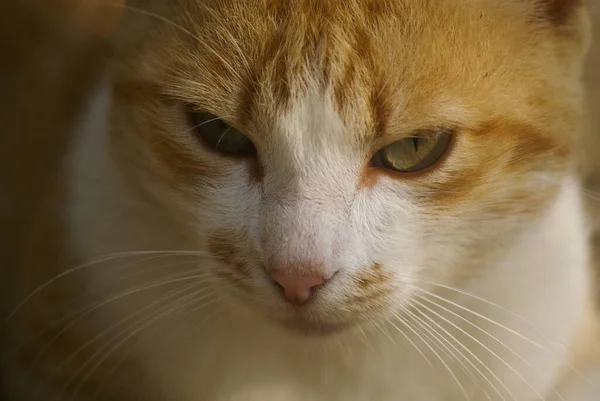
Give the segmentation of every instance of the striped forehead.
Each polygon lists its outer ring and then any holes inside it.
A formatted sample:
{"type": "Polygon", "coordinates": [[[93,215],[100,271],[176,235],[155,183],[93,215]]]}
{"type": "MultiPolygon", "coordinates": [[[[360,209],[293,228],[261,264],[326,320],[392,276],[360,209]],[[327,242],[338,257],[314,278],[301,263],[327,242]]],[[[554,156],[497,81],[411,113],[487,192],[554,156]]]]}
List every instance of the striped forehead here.
{"type": "Polygon", "coordinates": [[[331,116],[335,114],[341,123],[352,130],[352,135],[359,139],[372,136],[377,130],[381,130],[385,124],[387,93],[382,87],[380,77],[367,67],[367,63],[352,49],[332,49],[326,38],[315,42],[312,52],[305,48],[277,47],[277,53],[255,65],[260,66],[255,73],[245,84],[240,97],[241,102],[238,115],[245,119],[271,119],[283,115],[288,118],[295,114],[305,113],[308,107],[316,116],[304,116],[311,119],[328,118],[321,111],[331,116]]]}
{"type": "Polygon", "coordinates": [[[182,41],[175,57],[162,57],[177,61],[178,65],[168,69],[187,72],[184,79],[173,83],[169,91],[214,114],[251,135],[269,135],[271,126],[281,116],[287,114],[306,98],[320,97],[321,104],[332,106],[345,127],[345,134],[362,141],[389,134],[398,137],[415,130],[466,125],[473,127],[490,120],[528,109],[541,85],[513,79],[525,73],[541,77],[548,71],[542,57],[532,57],[531,50],[520,45],[531,39],[530,30],[507,11],[486,2],[488,8],[494,12],[494,19],[485,19],[479,8],[460,2],[446,4],[442,14],[435,5],[442,0],[405,4],[381,1],[323,1],[302,0],[296,8],[286,7],[287,2],[267,1],[250,8],[242,2],[220,2],[217,11],[202,14],[202,20],[187,21],[187,25],[194,24],[199,35],[198,43],[190,50],[189,41],[182,41]],[[509,21],[512,29],[504,35],[494,34],[509,21]],[[511,103],[505,101],[508,86],[511,87],[511,103]]]}
{"type": "MultiPolygon", "coordinates": [[[[201,36],[197,47],[183,58],[178,58],[182,65],[181,70],[195,69],[192,77],[181,84],[199,82],[186,92],[196,91],[199,97],[194,102],[225,119],[241,126],[260,120],[271,120],[288,112],[297,103],[318,93],[324,103],[331,103],[346,125],[381,126],[380,119],[385,102],[381,83],[385,80],[373,60],[372,38],[375,34],[370,27],[375,17],[366,18],[365,13],[375,13],[371,6],[353,2],[347,3],[356,9],[354,19],[352,12],[343,13],[341,7],[330,7],[319,1],[298,2],[307,9],[290,11],[289,7],[277,6],[281,2],[266,2],[261,15],[247,15],[259,11],[251,9],[237,9],[232,2],[230,8],[223,5],[197,26],[201,36]]],[[[354,132],[367,133],[364,128],[354,132]]]]}

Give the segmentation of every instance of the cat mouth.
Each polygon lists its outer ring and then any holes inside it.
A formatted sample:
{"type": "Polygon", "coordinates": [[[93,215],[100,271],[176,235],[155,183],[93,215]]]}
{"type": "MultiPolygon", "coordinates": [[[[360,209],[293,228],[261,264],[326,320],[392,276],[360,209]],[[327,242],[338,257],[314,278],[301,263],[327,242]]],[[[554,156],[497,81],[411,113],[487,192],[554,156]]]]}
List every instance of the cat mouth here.
{"type": "Polygon", "coordinates": [[[348,321],[344,322],[327,322],[303,319],[294,319],[282,322],[285,328],[299,334],[310,337],[322,337],[329,336],[341,333],[349,329],[352,325],[352,323],[348,321]]]}

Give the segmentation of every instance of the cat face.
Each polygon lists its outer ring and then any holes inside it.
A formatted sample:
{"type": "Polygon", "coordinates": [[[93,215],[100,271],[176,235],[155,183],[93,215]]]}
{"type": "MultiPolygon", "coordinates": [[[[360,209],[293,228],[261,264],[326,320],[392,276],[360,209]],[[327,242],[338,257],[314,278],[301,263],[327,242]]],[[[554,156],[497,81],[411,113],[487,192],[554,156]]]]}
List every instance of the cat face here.
{"type": "Polygon", "coordinates": [[[181,0],[169,7],[144,0],[132,5],[147,12],[143,16],[132,9],[119,42],[115,72],[114,139],[138,165],[129,169],[164,202],[165,207],[184,210],[188,217],[180,222],[200,249],[209,252],[205,268],[217,277],[219,290],[245,306],[285,325],[308,332],[331,332],[356,323],[387,317],[406,306],[432,281],[455,284],[474,275],[483,275],[499,249],[506,248],[549,207],[569,169],[570,144],[577,129],[580,95],[577,81],[584,44],[583,13],[569,2],[487,1],[338,1],[262,2],[181,0]]]}

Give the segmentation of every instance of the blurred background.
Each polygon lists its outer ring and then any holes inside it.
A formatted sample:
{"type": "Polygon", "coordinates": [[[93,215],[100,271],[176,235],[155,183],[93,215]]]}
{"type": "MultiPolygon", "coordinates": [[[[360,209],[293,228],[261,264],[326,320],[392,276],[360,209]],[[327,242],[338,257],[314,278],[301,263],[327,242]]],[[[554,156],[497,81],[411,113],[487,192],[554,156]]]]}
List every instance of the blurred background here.
{"type": "MultiPolygon", "coordinates": [[[[7,291],[18,257],[27,251],[27,235],[31,230],[32,223],[38,218],[43,195],[51,185],[67,143],[70,130],[83,105],[83,100],[98,77],[105,60],[110,53],[109,37],[118,22],[122,0],[2,0],[0,4],[0,119],[2,126],[0,134],[0,220],[1,224],[0,245],[0,315],[4,316],[2,297],[7,291]]],[[[0,325],[0,340],[4,325],[0,325]]]]}
{"type": "MultiPolygon", "coordinates": [[[[2,0],[0,4],[0,119],[2,126],[0,149],[0,213],[2,232],[0,240],[0,294],[5,293],[1,286],[10,283],[9,274],[18,254],[27,250],[27,243],[24,239],[40,205],[43,193],[50,184],[67,141],[68,132],[82,106],[82,100],[101,71],[104,61],[110,54],[109,38],[112,29],[116,26],[121,8],[119,0],[2,0]]],[[[595,24],[594,41],[584,77],[588,95],[588,128],[581,144],[580,166],[590,213],[590,221],[595,228],[596,260],[600,270],[600,0],[589,0],[588,5],[595,24]]]]}
{"type": "Polygon", "coordinates": [[[585,86],[588,93],[588,125],[582,145],[582,171],[590,214],[590,221],[594,229],[593,237],[596,265],[600,284],[600,1],[596,0],[587,1],[591,14],[594,27],[592,47],[589,56],[584,78],[585,86]]]}

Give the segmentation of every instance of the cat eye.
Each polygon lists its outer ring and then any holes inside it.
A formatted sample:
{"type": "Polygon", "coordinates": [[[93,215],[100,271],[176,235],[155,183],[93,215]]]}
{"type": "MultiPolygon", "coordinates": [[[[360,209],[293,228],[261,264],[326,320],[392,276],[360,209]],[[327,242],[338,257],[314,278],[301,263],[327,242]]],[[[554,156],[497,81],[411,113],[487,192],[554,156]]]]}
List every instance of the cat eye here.
{"type": "Polygon", "coordinates": [[[374,167],[384,168],[399,172],[407,173],[420,171],[435,164],[443,156],[449,145],[450,141],[450,134],[445,130],[438,131],[421,134],[398,141],[387,146],[379,151],[372,160],[374,167]]]}
{"type": "Polygon", "coordinates": [[[256,150],[251,140],[234,128],[217,117],[209,113],[199,112],[193,112],[190,115],[196,134],[209,146],[215,150],[223,154],[247,156],[256,154],[256,150]]]}

